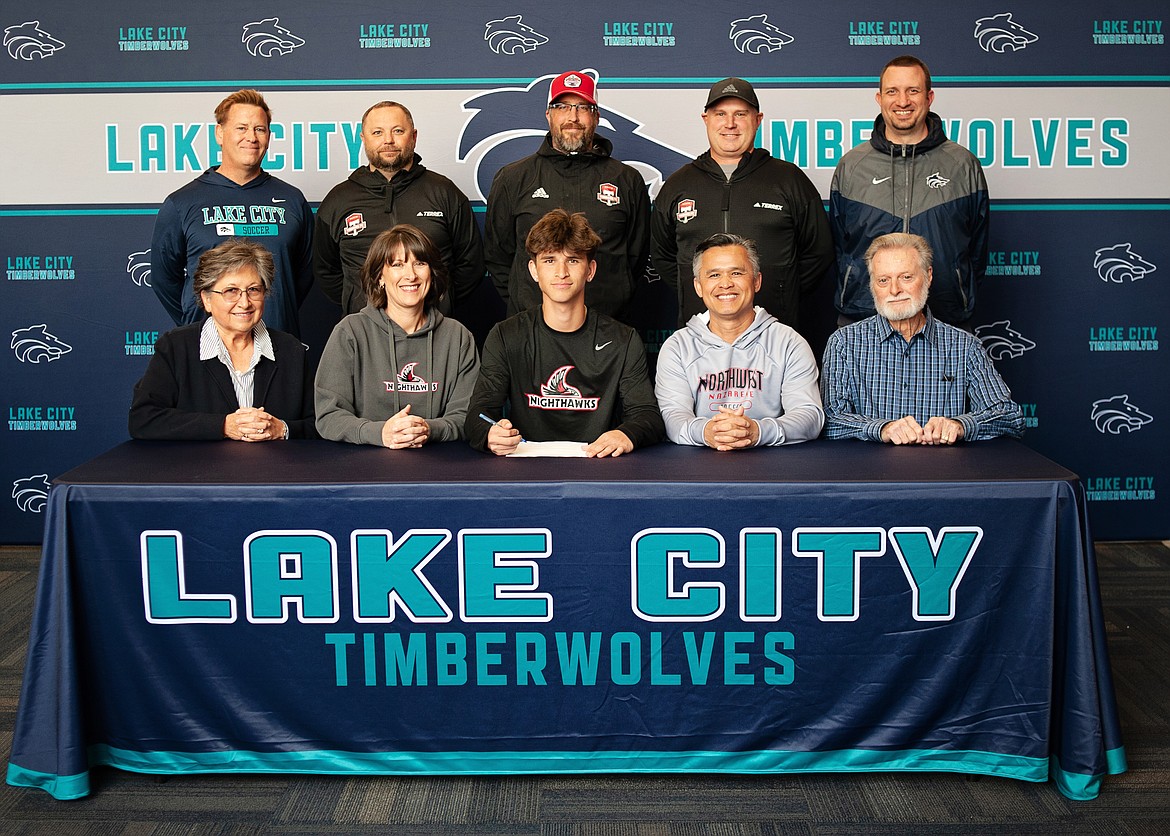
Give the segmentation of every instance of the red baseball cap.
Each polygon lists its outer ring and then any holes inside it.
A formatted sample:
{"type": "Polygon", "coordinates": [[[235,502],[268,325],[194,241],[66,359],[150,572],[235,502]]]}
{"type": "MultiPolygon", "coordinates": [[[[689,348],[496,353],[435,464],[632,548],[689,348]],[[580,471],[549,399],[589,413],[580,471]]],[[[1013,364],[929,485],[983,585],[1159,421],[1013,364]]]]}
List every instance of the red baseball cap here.
{"type": "Polygon", "coordinates": [[[550,89],[549,103],[555,101],[560,97],[567,94],[574,94],[579,96],[589,103],[596,106],[596,81],[592,76],[582,71],[567,71],[553,79],[550,89]]]}

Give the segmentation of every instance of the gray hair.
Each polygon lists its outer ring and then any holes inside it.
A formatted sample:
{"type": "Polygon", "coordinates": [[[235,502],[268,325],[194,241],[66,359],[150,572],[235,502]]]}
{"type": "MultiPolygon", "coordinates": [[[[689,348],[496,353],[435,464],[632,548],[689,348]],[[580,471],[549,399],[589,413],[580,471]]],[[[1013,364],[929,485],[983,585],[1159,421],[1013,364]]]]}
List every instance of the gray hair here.
{"type": "Polygon", "coordinates": [[[196,298],[200,298],[202,293],[208,291],[225,275],[249,268],[255,271],[266,293],[270,290],[274,279],[274,260],[272,254],[260,244],[241,238],[234,238],[204,252],[200,257],[193,281],[193,287],[196,298]]]}
{"type": "Polygon", "coordinates": [[[712,235],[703,241],[696,247],[692,260],[692,276],[698,278],[703,253],[710,249],[719,247],[736,246],[742,247],[748,256],[753,276],[760,274],[760,259],[756,245],[753,240],[731,233],[720,232],[712,235]]]}
{"type": "Polygon", "coordinates": [[[867,249],[864,255],[864,261],[872,282],[872,262],[878,253],[889,250],[900,249],[912,249],[917,253],[920,269],[923,274],[928,273],[932,267],[933,259],[933,252],[929,243],[921,236],[905,233],[890,233],[877,237],[867,249]]]}

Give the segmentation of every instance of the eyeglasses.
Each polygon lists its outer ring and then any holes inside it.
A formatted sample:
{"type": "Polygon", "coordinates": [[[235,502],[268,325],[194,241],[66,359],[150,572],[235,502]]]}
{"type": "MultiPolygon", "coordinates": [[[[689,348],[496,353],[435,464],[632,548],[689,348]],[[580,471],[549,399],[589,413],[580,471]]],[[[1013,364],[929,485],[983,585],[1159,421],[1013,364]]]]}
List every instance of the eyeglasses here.
{"type": "Polygon", "coordinates": [[[258,301],[264,297],[266,292],[264,288],[259,286],[252,286],[245,290],[237,287],[232,287],[222,290],[208,290],[205,292],[218,294],[227,304],[236,304],[240,299],[242,294],[246,293],[249,301],[258,301]]]}
{"type": "Polygon", "coordinates": [[[577,114],[583,113],[588,114],[596,113],[598,109],[596,105],[584,103],[571,103],[555,102],[548,105],[548,110],[559,113],[566,113],[573,112],[577,114]]]}

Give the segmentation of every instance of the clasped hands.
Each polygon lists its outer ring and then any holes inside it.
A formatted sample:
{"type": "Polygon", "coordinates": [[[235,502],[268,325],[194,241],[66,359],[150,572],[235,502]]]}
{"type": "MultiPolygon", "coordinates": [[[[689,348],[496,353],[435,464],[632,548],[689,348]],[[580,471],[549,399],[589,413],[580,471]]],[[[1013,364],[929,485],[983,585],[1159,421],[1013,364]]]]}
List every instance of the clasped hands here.
{"type": "Polygon", "coordinates": [[[759,426],[757,422],[744,415],[744,410],[742,406],[731,409],[720,405],[718,414],[707,421],[703,430],[704,443],[720,452],[754,446],[759,441],[759,426]]]}
{"type": "Polygon", "coordinates": [[[411,414],[411,406],[408,404],[385,422],[382,429],[382,446],[392,449],[418,448],[427,442],[429,435],[429,425],[425,419],[411,414]]]}
{"type": "Polygon", "coordinates": [[[950,445],[965,437],[962,423],[954,419],[935,416],[930,418],[924,426],[920,425],[913,416],[908,415],[902,418],[886,423],[881,430],[881,438],[883,442],[899,445],[917,444],[922,445],[950,445]]]}
{"type": "Polygon", "coordinates": [[[225,417],[224,428],[224,436],[233,440],[252,442],[279,440],[284,438],[285,426],[282,420],[268,413],[261,407],[239,408],[225,417]]]}

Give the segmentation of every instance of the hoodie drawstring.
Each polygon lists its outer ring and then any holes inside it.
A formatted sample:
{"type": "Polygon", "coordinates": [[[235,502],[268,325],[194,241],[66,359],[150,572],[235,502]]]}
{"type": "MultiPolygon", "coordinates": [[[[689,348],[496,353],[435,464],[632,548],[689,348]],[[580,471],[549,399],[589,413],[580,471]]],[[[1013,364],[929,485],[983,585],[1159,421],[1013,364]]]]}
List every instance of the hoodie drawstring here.
{"type": "Polygon", "coordinates": [[[397,363],[395,342],[394,323],[389,321],[388,335],[391,364],[390,372],[394,397],[394,415],[401,409],[398,389],[397,376],[399,367],[397,363]]]}

